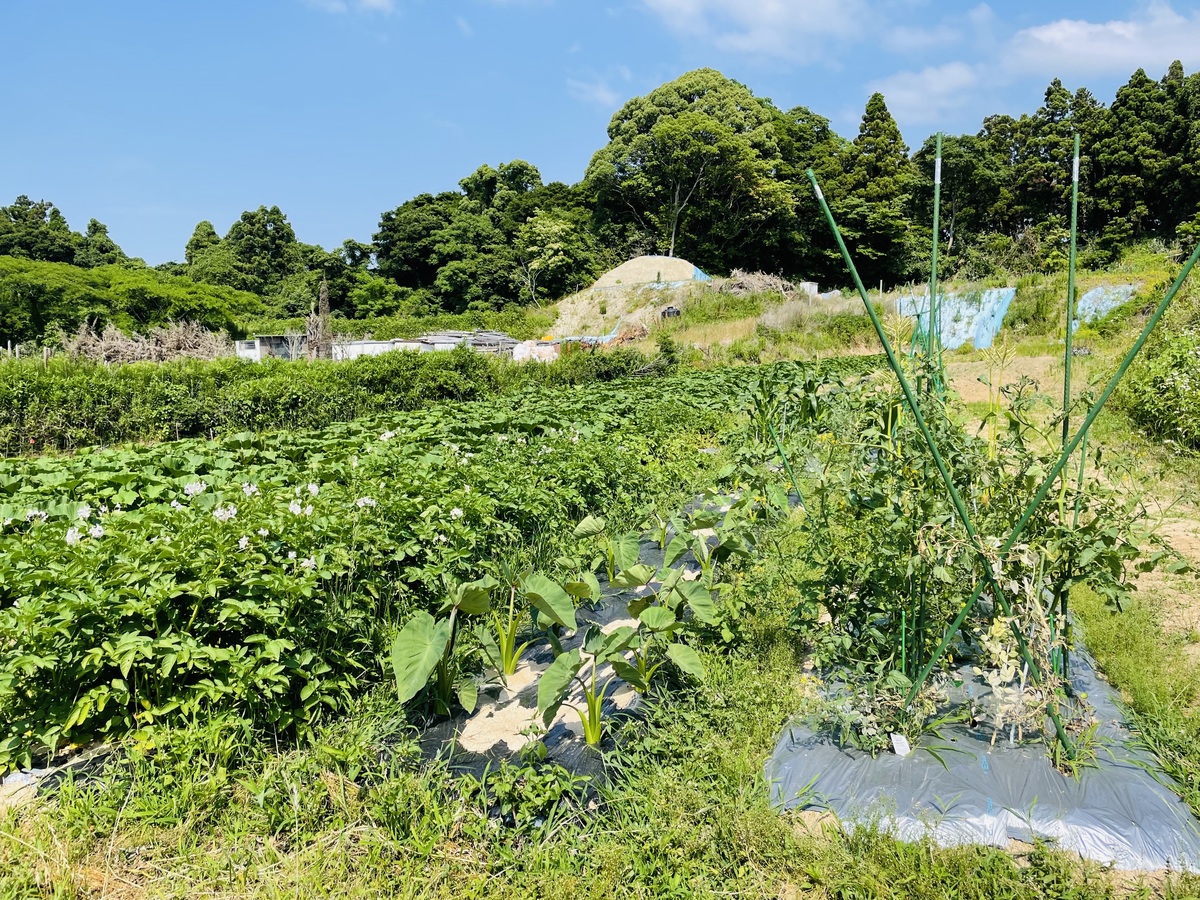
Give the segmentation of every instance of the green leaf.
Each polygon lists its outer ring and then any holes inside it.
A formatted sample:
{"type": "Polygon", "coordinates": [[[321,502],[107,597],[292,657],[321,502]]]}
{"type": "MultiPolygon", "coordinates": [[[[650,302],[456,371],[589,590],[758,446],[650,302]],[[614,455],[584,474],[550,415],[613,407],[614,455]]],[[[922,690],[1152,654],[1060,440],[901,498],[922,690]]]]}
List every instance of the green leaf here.
{"type": "Polygon", "coordinates": [[[579,580],[564,582],[563,587],[571,596],[579,600],[596,600],[600,595],[600,589],[598,581],[593,573],[581,573],[579,580]]]}
{"type": "Polygon", "coordinates": [[[532,573],[524,579],[522,588],[528,600],[544,615],[554,622],[572,631],[577,630],[574,601],[563,587],[540,573],[532,573]]]}
{"type": "Polygon", "coordinates": [[[503,668],[502,654],[492,629],[485,622],[478,622],[473,631],[480,644],[487,662],[499,671],[503,668]]]}
{"type": "Polygon", "coordinates": [[[478,698],[478,686],[475,680],[471,678],[463,678],[456,686],[456,691],[459,702],[463,709],[468,713],[472,713],[475,709],[478,698]]]}
{"type": "Polygon", "coordinates": [[[716,611],[711,592],[698,581],[680,581],[676,586],[675,591],[684,598],[698,620],[706,624],[713,624],[716,619],[716,611]]]}
{"type": "Polygon", "coordinates": [[[575,649],[558,656],[552,664],[541,674],[538,684],[538,711],[542,718],[544,724],[548,726],[553,719],[569,692],[573,679],[582,666],[582,658],[579,650],[575,649]]]}
{"type": "Polygon", "coordinates": [[[490,607],[490,595],[499,582],[490,576],[486,575],[481,579],[460,585],[456,590],[456,600],[455,604],[461,613],[471,615],[479,615],[487,612],[490,607]]]}
{"type": "Polygon", "coordinates": [[[640,554],[640,545],[636,535],[626,534],[613,539],[611,545],[615,568],[622,571],[637,564],[640,554]]]}
{"type": "Polygon", "coordinates": [[[638,617],[644,626],[653,632],[663,631],[672,627],[677,623],[677,618],[671,610],[660,606],[651,606],[642,611],[638,617]]]}
{"type": "Polygon", "coordinates": [[[642,587],[650,583],[657,574],[657,570],[650,566],[643,564],[636,564],[621,571],[613,580],[613,586],[628,588],[642,587]]]}
{"type": "Polygon", "coordinates": [[[691,546],[690,535],[681,534],[677,534],[670,542],[667,547],[664,563],[667,566],[672,566],[690,550],[691,546]]]}
{"type": "Polygon", "coordinates": [[[889,672],[884,680],[886,684],[899,692],[904,693],[911,689],[912,685],[911,681],[904,673],[897,669],[894,669],[889,672]]]}
{"type": "Polygon", "coordinates": [[[687,645],[679,643],[672,643],[666,647],[667,656],[680,670],[689,675],[700,680],[704,679],[706,674],[703,662],[694,649],[687,645]]]}
{"type": "Polygon", "coordinates": [[[585,651],[594,655],[598,661],[610,661],[627,651],[633,642],[637,632],[632,626],[621,626],[606,634],[594,625],[585,641],[585,651]]]}
{"type": "Polygon", "coordinates": [[[582,538],[598,536],[603,533],[606,527],[606,523],[604,519],[593,515],[589,515],[582,520],[575,528],[572,535],[577,538],[582,538]]]}
{"type": "Polygon", "coordinates": [[[416,613],[403,628],[394,641],[391,650],[391,661],[397,684],[399,699],[402,704],[408,702],[424,688],[439,662],[448,649],[451,633],[450,622],[445,619],[437,621],[427,612],[421,611],[416,613]]]}
{"type": "Polygon", "coordinates": [[[612,661],[613,669],[616,675],[622,679],[639,692],[645,690],[647,686],[643,681],[637,668],[625,660],[619,658],[612,661]]]}

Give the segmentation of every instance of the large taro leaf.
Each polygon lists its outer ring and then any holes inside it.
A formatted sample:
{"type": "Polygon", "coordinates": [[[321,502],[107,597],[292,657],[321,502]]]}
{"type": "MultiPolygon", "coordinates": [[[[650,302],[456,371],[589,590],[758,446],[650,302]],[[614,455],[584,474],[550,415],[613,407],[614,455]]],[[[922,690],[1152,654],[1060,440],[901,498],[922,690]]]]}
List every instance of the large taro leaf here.
{"type": "Polygon", "coordinates": [[[490,595],[497,585],[497,581],[488,574],[481,579],[459,585],[456,591],[455,604],[459,609],[461,613],[472,615],[479,615],[487,612],[490,607],[490,595]]]}
{"type": "Polygon", "coordinates": [[[574,649],[566,653],[560,654],[539,678],[537,699],[539,712],[545,725],[549,726],[569,692],[573,680],[582,666],[582,658],[579,649],[574,649]]]}
{"type": "Polygon", "coordinates": [[[651,606],[641,611],[638,617],[641,623],[652,632],[659,632],[667,630],[676,624],[677,620],[675,615],[671,610],[661,606],[651,606]]]}
{"type": "Polygon", "coordinates": [[[582,520],[575,528],[573,532],[574,537],[578,538],[593,537],[603,533],[606,527],[606,523],[604,519],[593,515],[589,515],[582,520]]]}
{"type": "Polygon", "coordinates": [[[402,704],[406,703],[418,694],[427,684],[439,661],[448,649],[451,635],[451,625],[448,619],[436,620],[427,612],[419,611],[408,621],[397,636],[391,647],[391,661],[396,680],[399,699],[402,704]]]}
{"type": "Polygon", "coordinates": [[[636,535],[627,534],[612,539],[611,546],[615,570],[621,570],[628,569],[638,563],[640,552],[640,546],[636,535]]]}
{"type": "Polygon", "coordinates": [[[650,583],[658,575],[657,570],[650,566],[640,563],[623,569],[613,580],[612,584],[617,587],[628,588],[642,587],[650,583]]]}
{"type": "Polygon", "coordinates": [[[668,645],[666,650],[668,658],[683,672],[703,681],[705,675],[704,663],[694,649],[687,645],[679,643],[673,643],[668,645]]]}
{"type": "Polygon", "coordinates": [[[716,617],[716,611],[711,592],[699,581],[680,581],[675,587],[676,592],[684,598],[698,620],[706,624],[714,624],[716,617]]]}
{"type": "Polygon", "coordinates": [[[579,600],[595,601],[599,599],[601,595],[600,585],[594,573],[590,572],[582,572],[577,580],[568,581],[563,584],[564,589],[573,597],[579,600]]]}
{"type": "Polygon", "coordinates": [[[588,630],[584,639],[584,650],[595,657],[599,663],[608,661],[625,652],[633,642],[637,634],[636,629],[630,626],[619,626],[606,634],[599,626],[593,625],[588,630]]]}
{"type": "Polygon", "coordinates": [[[666,549],[664,563],[667,566],[673,566],[680,559],[691,549],[693,541],[693,536],[689,533],[681,533],[673,537],[666,549]]]}
{"type": "Polygon", "coordinates": [[[547,577],[538,573],[533,573],[524,578],[523,589],[525,595],[538,611],[555,623],[573,631],[577,630],[574,601],[564,588],[547,577]]]}

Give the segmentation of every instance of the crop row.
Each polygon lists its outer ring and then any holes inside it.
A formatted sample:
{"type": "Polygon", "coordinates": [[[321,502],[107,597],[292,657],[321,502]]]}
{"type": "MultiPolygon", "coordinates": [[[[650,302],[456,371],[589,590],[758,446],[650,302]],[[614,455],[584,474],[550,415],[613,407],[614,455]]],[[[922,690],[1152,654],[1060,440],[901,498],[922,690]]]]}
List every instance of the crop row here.
{"type": "MultiPolygon", "coordinates": [[[[723,444],[730,417],[748,404],[759,370],[733,369],[566,389],[531,389],[495,400],[453,404],[342,423],[317,431],[234,434],[214,441],[197,440],[0,460],[0,768],[26,762],[55,745],[224,710],[279,733],[299,733],[348,704],[364,685],[381,678],[380,658],[400,621],[442,602],[447,585],[477,578],[501,561],[517,568],[543,567],[569,549],[574,523],[599,512],[617,531],[639,525],[649,509],[674,510],[727,460],[727,453],[701,453],[723,444]]],[[[803,377],[804,368],[783,363],[774,370],[780,377],[803,377]]]]}
{"type": "Polygon", "coordinates": [[[312,429],[366,415],[416,409],[438,402],[486,399],[531,384],[556,385],[612,380],[647,366],[648,359],[635,351],[571,354],[550,366],[519,366],[464,350],[435,354],[393,353],[346,362],[267,361],[260,364],[234,359],[107,366],[56,360],[45,370],[39,361],[0,361],[0,456],[138,441],[157,441],[277,428],[312,429]]]}

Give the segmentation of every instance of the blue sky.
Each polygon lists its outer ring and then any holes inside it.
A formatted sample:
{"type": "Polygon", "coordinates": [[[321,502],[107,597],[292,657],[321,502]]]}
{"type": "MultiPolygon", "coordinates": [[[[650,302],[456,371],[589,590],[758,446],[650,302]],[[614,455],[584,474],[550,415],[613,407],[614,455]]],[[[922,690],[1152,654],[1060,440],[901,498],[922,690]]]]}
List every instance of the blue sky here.
{"type": "Polygon", "coordinates": [[[441,0],[0,0],[7,75],[0,146],[0,204],[22,193],[56,202],[76,230],[98,217],[125,251],[154,263],[179,258],[196,222],[209,218],[222,234],[243,209],[278,204],[303,240],[331,247],[350,237],[369,241],[382,212],[421,192],[447,190],[481,164],[523,158],[539,166],[545,180],[578,181],[619,104],[691,69],[711,65],[785,108],[802,104],[830,118],[839,132],[852,138],[869,94],[882,90],[910,145],[935,131],[974,132],[985,114],[1035,110],[1050,79],[1089,88],[1106,104],[1137,66],[1159,78],[1174,57],[1190,72],[1200,67],[1200,2],[1112,0],[981,3],[913,0],[441,0]]]}

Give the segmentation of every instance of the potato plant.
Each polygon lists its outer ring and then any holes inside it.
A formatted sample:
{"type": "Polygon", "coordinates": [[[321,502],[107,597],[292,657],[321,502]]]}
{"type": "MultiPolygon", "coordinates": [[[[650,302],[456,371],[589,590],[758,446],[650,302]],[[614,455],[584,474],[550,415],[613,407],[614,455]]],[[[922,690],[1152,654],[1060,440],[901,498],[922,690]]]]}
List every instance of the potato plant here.
{"type": "MultiPolygon", "coordinates": [[[[420,611],[434,617],[445,600],[445,583],[478,578],[480,565],[519,550],[544,566],[569,546],[573,523],[597,511],[631,526],[647,502],[674,509],[714,461],[697,449],[712,442],[722,415],[697,409],[686,394],[598,387],[593,391],[545,392],[535,404],[512,401],[447,406],[294,434],[253,435],[7,461],[0,465],[0,769],[27,764],[57,747],[224,711],[243,716],[259,728],[282,737],[305,733],[385,675],[387,654],[397,631],[420,611]]],[[[525,581],[525,599],[546,598],[535,582],[525,581]]]]}

